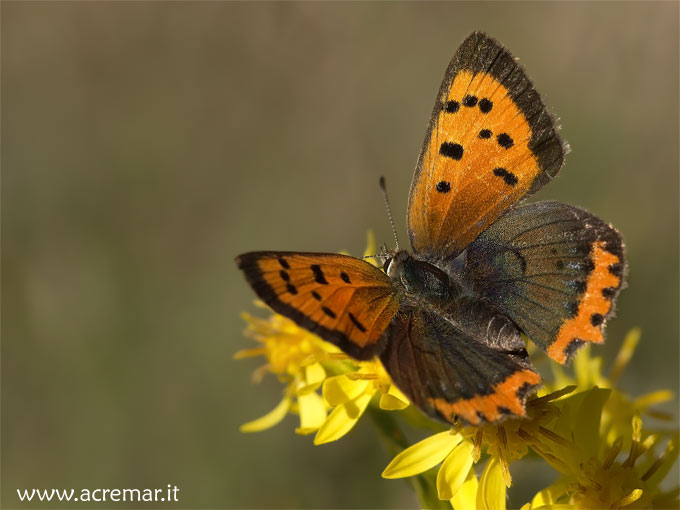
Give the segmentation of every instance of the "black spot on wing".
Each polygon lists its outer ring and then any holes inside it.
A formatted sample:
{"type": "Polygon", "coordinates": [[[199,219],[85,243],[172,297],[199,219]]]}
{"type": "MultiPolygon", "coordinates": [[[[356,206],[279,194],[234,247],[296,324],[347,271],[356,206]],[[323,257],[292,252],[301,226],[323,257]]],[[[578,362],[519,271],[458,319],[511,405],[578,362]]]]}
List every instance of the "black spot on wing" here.
{"type": "Polygon", "coordinates": [[[585,291],[587,287],[587,282],[578,280],[574,280],[569,282],[569,285],[576,290],[578,294],[583,294],[585,291]]]}
{"type": "Polygon", "coordinates": [[[312,295],[317,301],[321,301],[322,300],[322,296],[317,292],[316,291],[312,291],[312,295]]]}
{"type": "Polygon", "coordinates": [[[441,193],[447,193],[450,191],[451,187],[449,182],[445,181],[441,181],[436,184],[436,190],[441,193]]]}
{"type": "Polygon", "coordinates": [[[517,249],[513,249],[512,252],[517,258],[518,262],[520,263],[521,269],[522,274],[525,274],[527,269],[527,263],[526,259],[522,253],[521,250],[517,249]]]}
{"type": "Polygon", "coordinates": [[[346,272],[341,272],[340,276],[343,281],[348,284],[352,283],[351,282],[349,276],[346,272]]]}
{"type": "Polygon", "coordinates": [[[482,113],[486,114],[490,112],[493,106],[493,102],[486,98],[484,98],[479,101],[479,108],[482,113]]]}
{"type": "Polygon", "coordinates": [[[443,109],[448,113],[454,113],[458,112],[460,105],[461,104],[456,101],[448,101],[444,104],[443,109]]]}
{"type": "Polygon", "coordinates": [[[621,277],[623,273],[623,265],[619,263],[614,263],[616,264],[611,264],[608,268],[609,272],[613,275],[619,277],[621,277]]]}
{"type": "Polygon", "coordinates": [[[498,135],[497,140],[498,144],[502,147],[506,149],[507,149],[511,148],[514,144],[514,140],[511,138],[509,134],[505,133],[502,133],[498,135]]]}
{"type": "Polygon", "coordinates": [[[459,160],[463,157],[464,150],[461,144],[449,142],[444,142],[440,147],[440,154],[444,156],[455,160],[459,160]]]}
{"type": "Polygon", "coordinates": [[[467,107],[473,107],[477,104],[478,100],[477,96],[471,95],[466,95],[463,99],[463,104],[467,107]]]}
{"type": "Polygon", "coordinates": [[[610,300],[614,298],[616,294],[617,289],[613,287],[607,287],[602,289],[602,296],[610,300]]]}
{"type": "Polygon", "coordinates": [[[334,319],[336,318],[336,314],[329,308],[325,306],[322,306],[322,310],[324,314],[325,314],[329,317],[334,319]]]}
{"type": "Polygon", "coordinates": [[[591,324],[595,327],[600,326],[604,321],[604,316],[598,313],[596,313],[591,315],[591,324]]]}
{"type": "Polygon", "coordinates": [[[351,321],[360,332],[365,333],[366,329],[364,325],[356,319],[356,317],[350,312],[348,315],[351,321]]]}
{"type": "Polygon", "coordinates": [[[327,285],[328,283],[322,270],[320,266],[320,265],[313,264],[310,267],[314,275],[315,281],[320,284],[327,285]]]}
{"type": "Polygon", "coordinates": [[[564,351],[566,357],[567,363],[571,358],[585,342],[581,340],[577,339],[573,339],[567,346],[564,351]]]}
{"type": "Polygon", "coordinates": [[[479,138],[484,139],[488,139],[490,138],[492,134],[491,130],[487,129],[482,129],[479,133],[479,138]]]}
{"type": "Polygon", "coordinates": [[[286,269],[290,269],[290,265],[289,264],[284,258],[280,257],[278,257],[278,261],[282,268],[286,269]]]}
{"type": "Polygon", "coordinates": [[[287,291],[291,294],[296,295],[298,292],[297,288],[293,285],[289,283],[287,283],[286,287],[287,291]]]}
{"type": "Polygon", "coordinates": [[[281,278],[285,281],[288,282],[290,281],[290,277],[287,271],[283,270],[281,270],[280,273],[281,278]]]}
{"type": "Polygon", "coordinates": [[[494,175],[503,178],[506,184],[513,186],[517,184],[518,180],[515,174],[503,168],[498,167],[493,170],[494,175]]]}
{"type": "Polygon", "coordinates": [[[579,307],[579,302],[575,301],[568,301],[564,303],[565,310],[566,310],[568,314],[568,317],[571,318],[575,317],[578,315],[579,307]]]}
{"type": "Polygon", "coordinates": [[[535,386],[535,385],[529,382],[526,382],[519,387],[516,392],[516,396],[520,398],[521,400],[525,400],[523,399],[528,396],[528,395],[535,386]]]}

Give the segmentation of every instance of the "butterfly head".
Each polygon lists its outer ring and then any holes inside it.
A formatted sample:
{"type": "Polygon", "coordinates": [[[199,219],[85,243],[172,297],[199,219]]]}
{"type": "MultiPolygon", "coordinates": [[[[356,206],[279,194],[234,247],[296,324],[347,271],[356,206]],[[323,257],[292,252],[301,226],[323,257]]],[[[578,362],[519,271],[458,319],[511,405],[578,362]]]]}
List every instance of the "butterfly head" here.
{"type": "Polygon", "coordinates": [[[404,264],[411,258],[410,254],[405,250],[394,250],[393,252],[389,253],[383,267],[384,271],[393,279],[400,279],[400,276],[403,271],[404,264]]]}
{"type": "Polygon", "coordinates": [[[449,277],[445,272],[431,264],[413,257],[410,253],[404,250],[395,250],[385,264],[384,269],[397,287],[402,289],[408,294],[416,296],[426,296],[436,301],[444,301],[453,297],[458,286],[449,277]]]}

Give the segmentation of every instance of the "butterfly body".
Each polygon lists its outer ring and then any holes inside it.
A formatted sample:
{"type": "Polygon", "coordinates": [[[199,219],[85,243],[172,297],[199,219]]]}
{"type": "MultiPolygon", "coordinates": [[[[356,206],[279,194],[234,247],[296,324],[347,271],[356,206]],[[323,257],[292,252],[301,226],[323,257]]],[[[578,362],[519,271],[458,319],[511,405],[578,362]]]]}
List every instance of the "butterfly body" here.
{"type": "Polygon", "coordinates": [[[391,279],[400,303],[400,312],[405,309],[420,308],[440,317],[461,333],[503,353],[524,355],[526,351],[520,332],[508,317],[481,295],[462,283],[460,274],[450,274],[430,262],[419,260],[405,251],[399,251],[385,263],[386,272],[391,279]]]}
{"type": "Polygon", "coordinates": [[[378,355],[394,382],[426,415],[449,422],[457,417],[474,425],[525,415],[525,399],[541,382],[526,352],[524,334],[556,361],[566,363],[585,342],[603,343],[603,328],[623,284],[626,269],[621,235],[611,226],[582,209],[557,202],[516,203],[557,176],[567,148],[528,77],[507,50],[487,35],[475,31],[462,43],[448,67],[430,121],[409,196],[408,229],[413,253],[400,249],[389,256],[383,271],[363,260],[333,253],[253,252],[240,255],[236,262],[255,291],[270,307],[361,361],[378,355]]]}

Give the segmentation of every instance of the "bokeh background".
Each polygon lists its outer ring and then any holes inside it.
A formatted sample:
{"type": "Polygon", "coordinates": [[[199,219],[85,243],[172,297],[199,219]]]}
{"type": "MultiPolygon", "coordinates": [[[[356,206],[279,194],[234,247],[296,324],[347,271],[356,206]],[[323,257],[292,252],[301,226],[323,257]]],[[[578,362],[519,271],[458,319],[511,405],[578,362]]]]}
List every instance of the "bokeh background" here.
{"type": "MultiPolygon", "coordinates": [[[[242,335],[241,310],[253,311],[253,295],[232,261],[238,253],[258,249],[363,252],[367,228],[373,228],[380,242],[393,243],[377,182],[385,174],[401,239],[405,243],[406,194],[442,73],[457,46],[470,31],[481,28],[502,41],[524,64],[573,149],[559,178],[535,197],[581,205],[616,225],[626,237],[630,270],[628,289],[620,296],[618,317],[609,323],[607,344],[598,350],[610,364],[627,330],[640,326],[644,337],[621,385],[634,394],[678,386],[678,87],[678,2],[377,3],[2,2],[2,507],[27,507],[17,501],[16,488],[151,488],[178,485],[181,508],[400,508],[417,506],[407,484],[378,476],[389,459],[367,421],[341,442],[314,448],[310,438],[294,435],[295,418],[257,435],[239,435],[238,425],[268,412],[280,399],[280,386],[272,376],[259,385],[250,384],[257,361],[232,361],[233,352],[251,345],[242,335]]],[[[550,473],[529,468],[514,470],[517,503],[528,489],[551,481],[550,473]]],[[[678,416],[677,400],[661,408],[678,416]]]]}

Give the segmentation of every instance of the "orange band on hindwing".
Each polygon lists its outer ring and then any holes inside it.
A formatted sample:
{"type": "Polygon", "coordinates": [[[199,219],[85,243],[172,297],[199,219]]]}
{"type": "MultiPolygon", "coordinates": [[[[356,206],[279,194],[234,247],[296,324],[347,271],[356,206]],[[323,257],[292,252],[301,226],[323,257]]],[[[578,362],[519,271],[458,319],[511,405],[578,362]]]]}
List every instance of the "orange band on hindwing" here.
{"type": "Polygon", "coordinates": [[[622,283],[623,273],[622,261],[619,256],[606,250],[606,243],[602,241],[597,241],[591,244],[591,259],[594,267],[588,276],[586,283],[586,289],[579,304],[576,316],[563,323],[559,330],[556,340],[548,348],[547,353],[553,359],[561,363],[565,363],[579,346],[586,342],[603,343],[604,339],[602,329],[607,318],[612,308],[612,300],[622,283]]]}
{"type": "Polygon", "coordinates": [[[493,422],[509,415],[526,416],[524,401],[531,390],[540,384],[541,379],[538,374],[530,370],[522,370],[514,373],[493,387],[493,393],[453,402],[448,402],[441,398],[432,399],[432,403],[439,412],[446,418],[451,420],[452,415],[457,415],[473,425],[479,425],[483,420],[493,422]]]}

